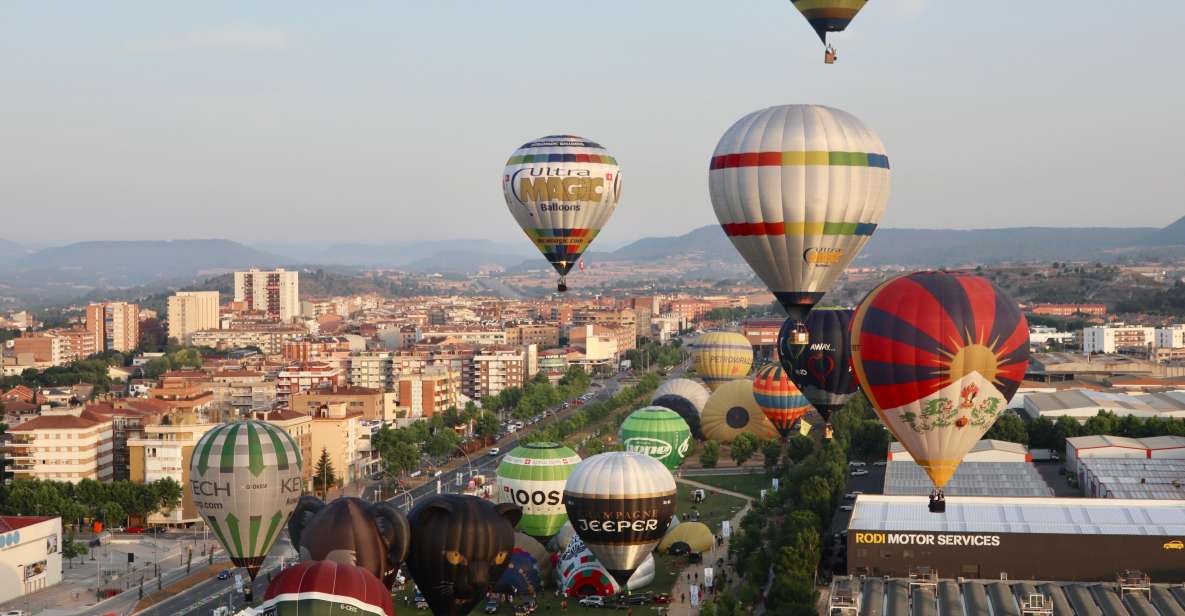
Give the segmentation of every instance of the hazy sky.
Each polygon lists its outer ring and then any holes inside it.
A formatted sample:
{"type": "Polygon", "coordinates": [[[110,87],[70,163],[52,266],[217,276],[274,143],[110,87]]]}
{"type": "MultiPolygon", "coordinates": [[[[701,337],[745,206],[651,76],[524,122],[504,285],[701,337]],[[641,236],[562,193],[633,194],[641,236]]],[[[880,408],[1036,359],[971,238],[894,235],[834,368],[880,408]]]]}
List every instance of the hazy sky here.
{"type": "Polygon", "coordinates": [[[788,0],[534,0],[334,2],[42,2],[5,2],[0,23],[0,238],[33,243],[96,239],[225,237],[242,241],[311,240],[327,241],[481,237],[525,242],[505,207],[500,187],[500,169],[515,146],[538,136],[567,131],[599,141],[619,158],[625,181],[621,205],[601,236],[607,245],[651,234],[674,234],[715,221],[707,194],[707,161],[721,133],[744,113],[779,103],[823,103],[853,112],[882,136],[894,169],[894,191],[882,224],[895,227],[1162,226],[1185,214],[1185,36],[1185,3],[1179,0],[1011,2],[944,0],[873,0],[836,42],[841,62],[825,67],[817,38],[788,0]]]}

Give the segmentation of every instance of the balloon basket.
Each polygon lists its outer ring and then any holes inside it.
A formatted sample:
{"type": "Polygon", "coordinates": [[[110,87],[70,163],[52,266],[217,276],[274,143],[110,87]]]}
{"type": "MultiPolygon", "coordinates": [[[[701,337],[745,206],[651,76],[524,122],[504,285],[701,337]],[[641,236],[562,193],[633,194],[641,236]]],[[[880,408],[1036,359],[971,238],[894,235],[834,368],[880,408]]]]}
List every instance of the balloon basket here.
{"type": "Polygon", "coordinates": [[[834,435],[834,431],[833,427],[830,423],[826,423],[824,430],[824,439],[828,440],[833,439],[834,435]]]}
{"type": "Polygon", "coordinates": [[[946,505],[944,496],[941,492],[930,494],[929,509],[930,513],[945,513],[946,509],[946,505]]]}
{"type": "Polygon", "coordinates": [[[566,292],[568,289],[565,279],[561,277],[557,285],[557,292],[562,293],[566,292]]]}

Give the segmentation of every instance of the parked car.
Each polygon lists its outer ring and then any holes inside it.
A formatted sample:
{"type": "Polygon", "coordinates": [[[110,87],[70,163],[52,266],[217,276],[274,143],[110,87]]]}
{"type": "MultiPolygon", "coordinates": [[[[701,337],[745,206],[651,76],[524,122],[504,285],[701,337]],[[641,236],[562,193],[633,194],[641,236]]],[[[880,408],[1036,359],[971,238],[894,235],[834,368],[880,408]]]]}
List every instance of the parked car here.
{"type": "Polygon", "coordinates": [[[127,527],[124,532],[131,534],[141,534],[145,532],[145,527],[136,526],[134,527],[127,527]]]}
{"type": "Polygon", "coordinates": [[[488,452],[488,456],[493,457],[497,457],[500,453],[500,448],[498,447],[491,447],[488,452]]]}
{"type": "Polygon", "coordinates": [[[850,468],[858,468],[865,467],[866,463],[862,461],[850,461],[848,464],[850,468]]]}
{"type": "Polygon", "coordinates": [[[858,469],[851,472],[850,475],[853,477],[861,476],[865,476],[870,473],[866,470],[862,469],[858,469]]]}
{"type": "Polygon", "coordinates": [[[3,612],[2,616],[27,616],[25,612],[21,610],[8,610],[10,611],[3,612]]]}
{"type": "Polygon", "coordinates": [[[592,596],[582,597],[578,602],[580,606],[599,608],[605,606],[605,601],[603,596],[592,596]]]}
{"type": "Polygon", "coordinates": [[[850,512],[854,509],[852,505],[841,505],[840,508],[841,511],[850,512]]]}
{"type": "Polygon", "coordinates": [[[422,609],[426,609],[429,607],[427,602],[423,594],[417,588],[415,593],[414,600],[414,605],[417,610],[422,609]]]}
{"type": "Polygon", "coordinates": [[[230,575],[230,571],[227,569],[223,569],[218,573],[217,578],[219,580],[225,580],[229,579],[230,575]]]}
{"type": "Polygon", "coordinates": [[[883,460],[879,460],[875,462],[874,461],[874,466],[881,467],[883,467],[887,465],[887,461],[883,460]]]}
{"type": "Polygon", "coordinates": [[[660,593],[654,596],[654,603],[657,605],[666,605],[670,604],[670,598],[669,594],[665,593],[660,593]]]}
{"type": "Polygon", "coordinates": [[[649,592],[639,592],[637,593],[632,593],[620,596],[619,599],[619,603],[626,605],[633,606],[644,605],[653,599],[653,594],[649,592]]]}
{"type": "Polygon", "coordinates": [[[497,613],[499,606],[499,601],[495,598],[492,597],[488,599],[484,608],[485,613],[490,614],[497,613]]]}
{"type": "Polygon", "coordinates": [[[853,500],[859,495],[863,494],[863,491],[855,491],[849,492],[844,495],[844,499],[849,500],[853,500]]]}

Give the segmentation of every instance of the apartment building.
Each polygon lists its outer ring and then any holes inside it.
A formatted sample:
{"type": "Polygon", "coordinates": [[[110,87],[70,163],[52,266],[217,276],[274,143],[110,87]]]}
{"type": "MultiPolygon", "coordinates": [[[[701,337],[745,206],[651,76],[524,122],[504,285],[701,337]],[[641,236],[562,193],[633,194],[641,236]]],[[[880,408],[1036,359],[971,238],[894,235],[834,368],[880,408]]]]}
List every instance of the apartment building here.
{"type": "Polygon", "coordinates": [[[525,353],[520,349],[505,347],[488,347],[482,349],[474,358],[476,385],[475,395],[478,399],[498,395],[503,390],[522,386],[527,370],[525,353]]]}
{"type": "Polygon", "coordinates": [[[168,424],[144,425],[138,434],[128,439],[127,444],[129,464],[128,469],[130,479],[136,482],[147,483],[166,478],[171,478],[183,486],[181,506],[165,512],[158,512],[150,515],[147,522],[151,524],[183,524],[201,521],[201,517],[194,505],[189,484],[189,462],[193,449],[204,434],[218,424],[214,423],[192,423],[192,416],[179,415],[171,416],[168,424]]]}
{"type": "Polygon", "coordinates": [[[1087,353],[1112,353],[1124,351],[1149,351],[1156,341],[1156,328],[1118,324],[1110,326],[1087,327],[1083,331],[1083,350],[1087,353]]]}
{"type": "Polygon", "coordinates": [[[47,409],[39,416],[9,429],[10,440],[5,448],[6,458],[11,461],[9,469],[15,479],[34,479],[76,482],[86,478],[107,482],[112,479],[113,425],[111,420],[86,410],[55,411],[47,409]]]}
{"type": "Polygon", "coordinates": [[[424,337],[438,337],[454,343],[486,345],[507,345],[507,333],[505,329],[498,327],[450,325],[427,327],[423,332],[424,337]]]}
{"type": "Polygon", "coordinates": [[[52,334],[40,332],[38,333],[26,333],[20,337],[9,341],[10,351],[18,359],[18,364],[25,365],[36,364],[46,366],[59,366],[65,363],[65,351],[62,339],[52,334]]]}
{"type": "MultiPolygon", "coordinates": [[[[361,412],[349,410],[348,405],[342,402],[324,405],[312,414],[311,433],[311,455],[309,465],[313,467],[314,471],[323,451],[327,453],[334,470],[340,479],[339,488],[344,488],[352,484],[360,477],[362,465],[359,454],[359,442],[363,418],[361,412]]],[[[316,491],[320,490],[314,475],[312,488],[316,491]]]]}
{"type": "Polygon", "coordinates": [[[1168,349],[1174,349],[1185,348],[1185,325],[1173,325],[1156,329],[1156,347],[1168,349]]]}
{"type": "Polygon", "coordinates": [[[231,329],[201,330],[190,334],[191,345],[206,346],[221,350],[254,347],[266,354],[278,354],[282,352],[284,343],[308,335],[307,330],[288,326],[275,326],[258,325],[231,329]]]}
{"type": "Polygon", "coordinates": [[[93,303],[87,306],[85,319],[86,329],[90,332],[96,352],[114,351],[127,352],[134,350],[138,344],[139,334],[139,306],[133,303],[119,302],[107,302],[105,303],[93,303]]]}
{"type": "Polygon", "coordinates": [[[168,336],[183,344],[190,344],[190,335],[201,330],[218,329],[220,325],[220,297],[218,291],[188,291],[176,293],[167,299],[168,336]]]}
{"type": "Polygon", "coordinates": [[[234,272],[234,302],[244,302],[248,311],[263,311],[271,320],[287,323],[300,314],[299,283],[299,272],[287,271],[281,268],[270,271],[262,271],[254,268],[245,272],[234,272]]]}
{"type": "Polygon", "coordinates": [[[60,340],[62,347],[62,363],[69,363],[81,359],[85,359],[98,352],[93,334],[84,327],[73,327],[71,328],[49,330],[52,334],[60,340]]]}
{"type": "Polygon", "coordinates": [[[363,419],[385,419],[383,389],[354,386],[332,386],[328,388],[311,387],[308,389],[291,395],[287,409],[300,413],[312,415],[322,406],[341,403],[346,405],[348,411],[361,413],[363,419]]]}
{"type": "Polygon", "coordinates": [[[313,390],[326,390],[344,384],[341,371],[338,367],[322,362],[304,362],[290,365],[279,371],[275,384],[277,405],[283,408],[288,408],[292,396],[313,390]]]}
{"type": "Polygon", "coordinates": [[[311,479],[316,460],[313,456],[312,436],[313,432],[313,419],[312,415],[282,409],[274,411],[252,414],[255,418],[270,422],[286,431],[297,442],[302,458],[302,471],[303,484],[308,490],[311,485],[311,479]]]}
{"type": "Polygon", "coordinates": [[[385,390],[390,390],[393,386],[393,368],[392,353],[388,351],[368,351],[350,356],[348,371],[350,385],[385,390]]]}
{"type": "Polygon", "coordinates": [[[535,344],[539,349],[545,349],[558,347],[560,338],[560,329],[558,325],[553,323],[535,323],[531,324],[524,324],[512,325],[505,328],[506,336],[506,344],[514,346],[535,344]]]}
{"type": "Polygon", "coordinates": [[[430,417],[451,407],[457,407],[460,391],[460,379],[458,374],[445,366],[434,366],[426,369],[420,374],[398,375],[396,385],[398,407],[405,410],[407,418],[430,417]]]}

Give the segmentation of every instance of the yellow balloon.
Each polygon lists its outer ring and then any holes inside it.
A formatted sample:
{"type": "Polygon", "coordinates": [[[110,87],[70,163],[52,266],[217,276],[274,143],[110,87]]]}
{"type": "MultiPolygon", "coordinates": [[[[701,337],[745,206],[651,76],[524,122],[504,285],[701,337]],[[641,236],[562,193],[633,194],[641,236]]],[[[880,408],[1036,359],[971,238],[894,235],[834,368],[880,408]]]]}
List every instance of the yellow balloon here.
{"type": "Polygon", "coordinates": [[[765,416],[753,395],[752,381],[745,379],[738,379],[724,384],[711,395],[703,411],[701,423],[705,438],[724,443],[730,443],[743,433],[752,434],[760,439],[777,439],[778,434],[775,428],[765,416]]]}
{"type": "Polygon", "coordinates": [[[709,332],[698,337],[691,345],[691,353],[696,371],[710,390],[714,391],[724,383],[747,376],[753,364],[753,349],[748,339],[739,333],[731,332],[709,332]]]}

